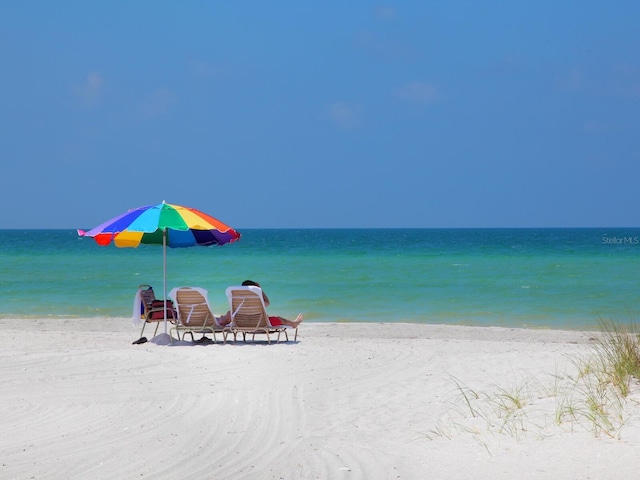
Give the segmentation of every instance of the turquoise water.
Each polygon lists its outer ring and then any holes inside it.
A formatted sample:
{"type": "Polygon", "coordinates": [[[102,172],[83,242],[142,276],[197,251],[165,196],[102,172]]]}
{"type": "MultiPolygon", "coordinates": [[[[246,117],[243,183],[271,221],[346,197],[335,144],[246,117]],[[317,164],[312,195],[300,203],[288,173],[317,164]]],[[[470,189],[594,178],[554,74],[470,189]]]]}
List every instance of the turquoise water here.
{"type": "MultiPolygon", "coordinates": [[[[360,229],[242,230],[241,241],[226,246],[167,249],[167,288],[186,285],[205,287],[216,312],[226,312],[225,288],[249,278],[261,283],[273,302],[269,312],[291,318],[303,311],[308,321],[406,322],[561,328],[592,328],[601,317],[627,321],[640,314],[640,228],[595,229],[360,229]]],[[[162,247],[144,245],[132,250],[98,246],[91,238],[79,238],[73,230],[0,230],[0,317],[130,317],[135,290],[141,283],[153,285],[159,298],[162,291],[162,247]]]]}

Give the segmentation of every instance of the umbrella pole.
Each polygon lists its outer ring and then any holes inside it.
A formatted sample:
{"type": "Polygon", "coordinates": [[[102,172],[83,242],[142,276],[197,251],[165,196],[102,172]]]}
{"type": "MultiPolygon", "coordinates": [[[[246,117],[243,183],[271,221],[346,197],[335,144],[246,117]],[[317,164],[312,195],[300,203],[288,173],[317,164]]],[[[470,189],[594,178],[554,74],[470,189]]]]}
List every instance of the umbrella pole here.
{"type": "Polygon", "coordinates": [[[163,231],[163,289],[164,309],[163,307],[164,313],[164,333],[167,334],[167,303],[166,280],[166,227],[163,231]]]}

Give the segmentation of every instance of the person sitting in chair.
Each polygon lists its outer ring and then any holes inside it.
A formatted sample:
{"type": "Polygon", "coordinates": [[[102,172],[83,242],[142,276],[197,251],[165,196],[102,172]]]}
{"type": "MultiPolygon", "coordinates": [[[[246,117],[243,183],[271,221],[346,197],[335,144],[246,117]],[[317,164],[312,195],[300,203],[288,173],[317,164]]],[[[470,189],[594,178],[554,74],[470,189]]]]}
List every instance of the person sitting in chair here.
{"type": "MultiPolygon", "coordinates": [[[[279,316],[269,316],[269,320],[272,326],[280,326],[282,325],[297,328],[303,320],[303,316],[301,312],[294,320],[289,320],[279,316]]],[[[255,286],[261,288],[264,304],[268,307],[270,303],[268,297],[262,288],[258,283],[251,280],[246,280],[242,282],[242,286],[255,286]]],[[[218,324],[221,326],[225,326],[231,322],[231,313],[229,310],[226,314],[216,319],[218,324]]]]}

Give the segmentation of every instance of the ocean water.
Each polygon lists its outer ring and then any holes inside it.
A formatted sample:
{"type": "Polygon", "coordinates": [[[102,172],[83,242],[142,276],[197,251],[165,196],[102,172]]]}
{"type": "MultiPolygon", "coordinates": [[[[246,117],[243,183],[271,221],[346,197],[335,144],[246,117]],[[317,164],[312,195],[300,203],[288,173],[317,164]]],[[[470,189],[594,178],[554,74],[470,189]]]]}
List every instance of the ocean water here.
{"type": "MultiPolygon", "coordinates": [[[[637,319],[640,312],[640,228],[594,228],[580,229],[243,229],[241,241],[223,246],[167,249],[167,289],[178,286],[197,286],[207,289],[216,314],[227,310],[224,288],[250,278],[261,283],[271,300],[270,313],[292,318],[302,311],[307,321],[340,322],[403,322],[570,329],[596,328],[600,318],[628,321],[637,319]]],[[[158,297],[163,296],[163,247],[147,245],[132,250],[98,246],[92,239],[78,237],[75,230],[0,230],[0,318],[131,316],[134,294],[139,284],[152,284],[158,297]]]]}

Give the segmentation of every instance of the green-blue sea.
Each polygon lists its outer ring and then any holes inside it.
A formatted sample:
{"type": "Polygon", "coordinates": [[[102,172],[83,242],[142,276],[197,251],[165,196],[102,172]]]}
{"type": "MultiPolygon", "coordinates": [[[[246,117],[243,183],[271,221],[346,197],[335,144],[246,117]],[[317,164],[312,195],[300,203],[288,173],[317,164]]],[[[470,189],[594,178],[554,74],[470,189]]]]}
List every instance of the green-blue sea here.
{"type": "MultiPolygon", "coordinates": [[[[339,322],[405,322],[564,329],[596,329],[600,319],[635,320],[640,313],[640,228],[593,228],[585,229],[243,229],[241,240],[224,246],[166,249],[167,289],[180,286],[197,286],[207,289],[216,314],[227,311],[225,288],[248,279],[259,281],[271,299],[270,313],[290,318],[303,311],[306,321],[339,322]]],[[[134,296],[139,284],[152,284],[158,297],[163,297],[163,247],[144,244],[136,249],[98,246],[92,239],[79,237],[75,230],[0,230],[0,318],[131,317],[134,296]]]]}

